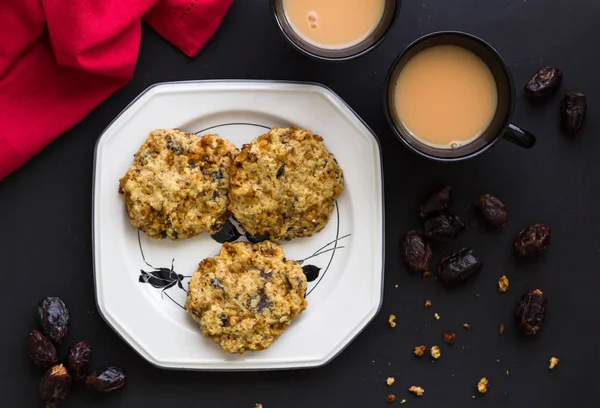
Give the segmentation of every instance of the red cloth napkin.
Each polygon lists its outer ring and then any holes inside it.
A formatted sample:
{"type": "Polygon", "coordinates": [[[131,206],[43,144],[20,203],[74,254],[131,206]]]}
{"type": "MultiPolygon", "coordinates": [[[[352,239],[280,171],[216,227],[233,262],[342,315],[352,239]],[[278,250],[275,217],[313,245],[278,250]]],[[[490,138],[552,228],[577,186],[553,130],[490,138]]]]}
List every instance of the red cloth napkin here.
{"type": "Polygon", "coordinates": [[[136,64],[140,42],[142,18],[165,38],[189,56],[194,56],[213,35],[233,0],[69,0],[0,0],[0,180],[19,167],[53,140],[78,122],[106,98],[130,81],[136,64]]]}

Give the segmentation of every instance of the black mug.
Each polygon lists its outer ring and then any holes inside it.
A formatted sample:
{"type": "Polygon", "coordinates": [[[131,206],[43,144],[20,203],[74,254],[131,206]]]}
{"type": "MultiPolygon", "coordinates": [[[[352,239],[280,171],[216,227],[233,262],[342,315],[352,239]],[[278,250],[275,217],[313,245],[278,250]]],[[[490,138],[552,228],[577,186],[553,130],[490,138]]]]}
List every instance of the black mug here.
{"type": "Polygon", "coordinates": [[[430,33],[416,40],[406,47],[396,59],[388,73],[385,89],[385,99],[384,104],[388,121],[396,135],[410,150],[430,159],[447,162],[458,161],[476,156],[493,147],[502,137],[524,148],[532,148],[535,144],[535,136],[510,122],[515,106],[515,90],[512,77],[506,64],[497,51],[490,45],[481,39],[467,33],[452,31],[430,33]],[[401,121],[395,108],[395,87],[399,74],[409,60],[422,50],[439,45],[456,45],[471,51],[485,62],[491,71],[495,79],[498,98],[496,111],[493,118],[488,127],[481,136],[469,143],[453,149],[436,148],[422,142],[410,134],[401,121]]]}
{"type": "Polygon", "coordinates": [[[401,5],[401,0],[384,0],[385,3],[382,17],[374,30],[364,39],[358,43],[347,48],[333,49],[329,49],[321,48],[308,42],[295,32],[285,13],[284,4],[284,0],[271,0],[271,6],[278,27],[285,38],[292,46],[302,53],[308,56],[319,60],[330,61],[344,61],[354,59],[366,54],[377,47],[384,39],[398,16],[401,5]]]}

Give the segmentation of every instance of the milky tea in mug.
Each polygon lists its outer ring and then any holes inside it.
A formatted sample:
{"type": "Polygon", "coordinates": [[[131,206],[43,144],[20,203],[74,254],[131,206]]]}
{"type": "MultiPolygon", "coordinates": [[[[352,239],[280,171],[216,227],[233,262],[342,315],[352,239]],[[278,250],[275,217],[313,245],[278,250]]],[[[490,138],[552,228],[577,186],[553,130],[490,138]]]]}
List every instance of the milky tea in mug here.
{"type": "Polygon", "coordinates": [[[394,88],[394,103],[398,118],[408,132],[416,139],[425,144],[435,148],[452,149],[465,145],[475,140],[483,134],[491,122],[495,114],[498,102],[497,87],[493,74],[485,62],[471,51],[455,45],[439,45],[424,49],[412,57],[401,70],[394,88]]]}
{"type": "Polygon", "coordinates": [[[301,38],[314,46],[325,49],[340,49],[347,48],[362,42],[376,29],[383,16],[385,5],[385,0],[283,0],[282,4],[286,17],[292,28],[301,38]]]}

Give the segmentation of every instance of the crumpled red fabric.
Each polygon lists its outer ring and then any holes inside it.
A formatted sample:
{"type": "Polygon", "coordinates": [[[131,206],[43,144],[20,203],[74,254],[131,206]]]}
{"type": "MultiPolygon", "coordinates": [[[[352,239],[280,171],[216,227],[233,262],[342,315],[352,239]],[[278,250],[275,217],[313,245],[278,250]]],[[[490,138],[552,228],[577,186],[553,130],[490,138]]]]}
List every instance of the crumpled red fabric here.
{"type": "Polygon", "coordinates": [[[142,19],[188,56],[195,56],[216,31],[233,0],[0,0],[0,180],[22,165],[58,136],[73,126],[105,99],[132,79],[140,44],[142,19]]]}

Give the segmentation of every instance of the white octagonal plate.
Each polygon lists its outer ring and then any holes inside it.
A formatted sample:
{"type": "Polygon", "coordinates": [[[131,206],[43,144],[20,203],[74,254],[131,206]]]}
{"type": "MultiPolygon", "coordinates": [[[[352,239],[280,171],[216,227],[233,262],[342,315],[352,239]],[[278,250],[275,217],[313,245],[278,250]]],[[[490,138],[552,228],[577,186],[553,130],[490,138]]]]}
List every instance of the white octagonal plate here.
{"type": "Polygon", "coordinates": [[[158,84],[149,88],[131,103],[107,128],[98,141],[95,159],[93,213],[95,286],[99,311],[111,327],[150,363],[165,368],[209,370],[258,370],[314,367],[326,364],[350,343],[378,312],[382,299],[384,240],[383,222],[384,212],[381,154],[377,138],[361,119],[334,93],[323,85],[265,81],[193,81],[158,84]],[[159,128],[177,128],[199,134],[217,133],[240,147],[273,126],[285,127],[293,125],[309,129],[323,137],[326,145],[340,163],[345,175],[345,188],[325,229],[313,236],[282,243],[288,259],[303,260],[303,265],[313,265],[320,269],[318,276],[309,283],[307,295],[308,307],[268,350],[228,355],[215,343],[201,334],[198,326],[182,309],[189,280],[201,260],[219,253],[220,245],[207,234],[179,242],[152,240],[132,227],[127,218],[124,202],[118,194],[118,182],[132,163],[133,156],[150,131],[159,128]],[[144,272],[160,274],[164,279],[144,279],[144,272]]]}

